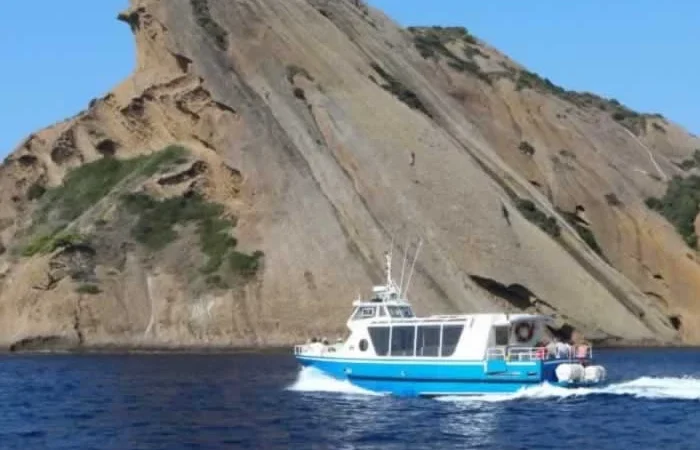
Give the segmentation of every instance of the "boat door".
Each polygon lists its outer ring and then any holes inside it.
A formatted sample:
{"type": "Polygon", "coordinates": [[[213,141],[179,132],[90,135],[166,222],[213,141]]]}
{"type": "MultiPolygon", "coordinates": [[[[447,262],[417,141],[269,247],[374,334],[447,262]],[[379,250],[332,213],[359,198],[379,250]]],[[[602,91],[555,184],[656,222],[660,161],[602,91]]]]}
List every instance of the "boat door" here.
{"type": "Polygon", "coordinates": [[[507,371],[507,362],[506,358],[508,342],[509,342],[510,329],[510,325],[503,325],[501,326],[494,326],[492,330],[493,335],[492,335],[495,346],[488,349],[486,356],[485,370],[486,374],[493,374],[502,373],[507,371]]]}

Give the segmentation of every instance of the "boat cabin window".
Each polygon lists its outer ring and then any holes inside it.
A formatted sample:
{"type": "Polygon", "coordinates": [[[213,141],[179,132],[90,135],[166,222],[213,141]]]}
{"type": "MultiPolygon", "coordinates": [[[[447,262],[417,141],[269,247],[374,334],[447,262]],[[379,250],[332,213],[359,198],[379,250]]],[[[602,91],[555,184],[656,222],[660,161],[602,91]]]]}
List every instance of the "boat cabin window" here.
{"type": "Polygon", "coordinates": [[[502,326],[495,326],[494,328],[495,342],[495,346],[507,346],[509,342],[510,326],[506,325],[502,326]]]}
{"type": "Polygon", "coordinates": [[[464,326],[463,324],[457,325],[448,325],[443,325],[442,340],[442,351],[441,356],[451,356],[454,352],[463,331],[464,326]]]}
{"type": "Polygon", "coordinates": [[[376,309],[374,306],[364,306],[362,307],[358,307],[354,315],[353,316],[353,320],[359,320],[363,319],[374,318],[376,309]]]}
{"type": "Polygon", "coordinates": [[[390,327],[368,327],[369,335],[376,353],[379,356],[387,356],[389,349],[389,343],[390,327]]]}
{"type": "Polygon", "coordinates": [[[431,357],[435,357],[439,356],[440,342],[440,325],[419,325],[417,328],[416,351],[416,356],[431,357]]]}
{"type": "Polygon", "coordinates": [[[453,355],[462,334],[464,326],[463,324],[442,324],[442,334],[440,325],[431,324],[429,325],[410,325],[372,326],[368,327],[371,342],[378,356],[401,356],[436,357],[440,356],[448,357],[453,355]]]}
{"type": "Polygon", "coordinates": [[[411,325],[412,326],[393,326],[391,336],[391,356],[414,356],[414,348],[415,326],[411,325]]]}
{"type": "Polygon", "coordinates": [[[387,314],[385,307],[381,306],[379,307],[378,308],[378,316],[381,317],[385,317],[387,314]]]}
{"type": "Polygon", "coordinates": [[[387,306],[388,311],[390,316],[394,318],[410,318],[415,317],[410,307],[406,306],[387,306]]]}

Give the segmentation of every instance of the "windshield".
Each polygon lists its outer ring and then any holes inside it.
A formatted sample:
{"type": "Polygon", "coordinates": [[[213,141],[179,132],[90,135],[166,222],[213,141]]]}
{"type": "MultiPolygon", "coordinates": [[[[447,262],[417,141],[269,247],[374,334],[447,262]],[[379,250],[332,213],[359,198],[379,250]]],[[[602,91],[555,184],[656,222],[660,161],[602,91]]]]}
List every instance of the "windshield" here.
{"type": "Polygon", "coordinates": [[[410,307],[406,306],[388,306],[387,308],[390,316],[394,318],[410,318],[415,317],[410,307]]]}

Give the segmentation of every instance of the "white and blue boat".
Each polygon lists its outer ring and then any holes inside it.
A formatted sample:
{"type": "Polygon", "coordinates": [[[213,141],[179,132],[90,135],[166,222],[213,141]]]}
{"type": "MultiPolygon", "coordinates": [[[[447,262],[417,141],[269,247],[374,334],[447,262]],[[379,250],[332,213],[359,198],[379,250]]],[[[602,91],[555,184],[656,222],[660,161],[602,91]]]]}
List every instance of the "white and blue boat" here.
{"type": "Polygon", "coordinates": [[[498,393],[513,393],[521,389],[545,383],[566,387],[585,387],[603,384],[607,375],[603,366],[594,365],[591,345],[583,347],[569,347],[562,343],[557,346],[537,346],[545,334],[550,317],[531,314],[487,314],[415,316],[411,306],[402,290],[391,278],[391,256],[387,255],[387,285],[373,287],[373,298],[353,302],[354,309],[347,323],[349,335],[345,341],[334,343],[314,340],[294,347],[295,356],[302,366],[314,368],[334,378],[374,392],[406,396],[476,395],[498,393]]]}

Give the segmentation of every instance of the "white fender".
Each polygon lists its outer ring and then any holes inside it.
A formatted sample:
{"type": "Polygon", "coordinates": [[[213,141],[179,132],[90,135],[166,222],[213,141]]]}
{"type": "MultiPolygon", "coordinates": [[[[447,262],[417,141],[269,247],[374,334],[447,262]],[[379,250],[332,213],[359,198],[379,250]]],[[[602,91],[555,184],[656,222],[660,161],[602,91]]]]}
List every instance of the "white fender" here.
{"type": "Polygon", "coordinates": [[[558,380],[562,382],[575,382],[579,381],[583,379],[585,374],[584,367],[580,364],[573,364],[565,363],[557,366],[555,370],[556,375],[558,380]]]}

